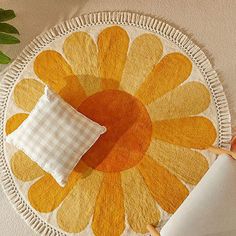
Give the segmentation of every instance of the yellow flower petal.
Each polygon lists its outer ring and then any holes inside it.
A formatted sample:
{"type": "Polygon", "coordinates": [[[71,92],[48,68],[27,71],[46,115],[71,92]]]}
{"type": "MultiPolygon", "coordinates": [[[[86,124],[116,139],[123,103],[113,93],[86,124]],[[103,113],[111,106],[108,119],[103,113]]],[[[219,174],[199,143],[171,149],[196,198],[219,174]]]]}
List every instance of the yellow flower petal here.
{"type": "Polygon", "coordinates": [[[174,213],[176,210],[182,203],[188,195],[189,193],[188,189],[173,175],[166,169],[160,165],[152,159],[146,156],[140,163],[137,167],[144,179],[151,193],[157,202],[163,209],[169,213],[174,213]]]}
{"type": "Polygon", "coordinates": [[[125,226],[125,217],[124,204],[123,193],[121,185],[121,179],[119,173],[110,173],[105,175],[101,185],[100,191],[97,198],[96,202],[95,211],[93,217],[92,227],[93,231],[96,236],[104,235],[109,236],[120,236],[124,230],[125,226]]]}
{"type": "Polygon", "coordinates": [[[69,76],[73,75],[72,69],[71,68],[61,55],[61,54],[55,51],[51,50],[48,50],[41,52],[36,58],[34,62],[34,70],[37,76],[46,84],[52,89],[56,92],[60,91],[66,84],[66,77],[69,76]]]}
{"type": "Polygon", "coordinates": [[[101,78],[95,77],[97,76],[89,75],[78,75],[79,81],[85,92],[87,96],[93,95],[94,94],[100,91],[101,91],[101,78]]]}
{"type": "Polygon", "coordinates": [[[185,118],[169,120],[157,121],[153,123],[153,137],[173,144],[191,148],[203,149],[207,148],[213,144],[215,140],[217,135],[216,130],[211,121],[204,117],[189,117],[185,118]]]}
{"type": "Polygon", "coordinates": [[[76,75],[91,75],[98,76],[97,67],[97,47],[93,39],[92,39],[88,33],[84,32],[75,32],[70,35],[65,41],[63,46],[63,50],[65,55],[73,70],[76,75]]]}
{"type": "Polygon", "coordinates": [[[202,84],[198,82],[190,82],[178,87],[172,91],[168,93],[159,99],[148,105],[147,109],[148,109],[150,115],[152,120],[159,120],[179,118],[185,117],[198,114],[202,112],[207,109],[210,103],[210,94],[206,87],[202,84]]]}
{"type": "Polygon", "coordinates": [[[35,208],[37,211],[46,213],[50,212],[58,207],[72,189],[81,176],[85,175],[89,170],[89,168],[82,163],[84,162],[79,162],[79,163],[76,168],[75,168],[71,174],[65,187],[63,188],[57,184],[57,183],[52,176],[48,174],[43,177],[39,180],[34,183],[30,188],[28,192],[28,198],[33,208],[35,208]]]}
{"type": "Polygon", "coordinates": [[[68,76],[67,79],[67,83],[65,87],[60,90],[59,95],[68,103],[73,107],[76,109],[78,108],[82,101],[86,99],[86,96],[84,91],[81,86],[79,79],[75,76],[68,76]]]}
{"type": "Polygon", "coordinates": [[[123,90],[128,92],[133,95],[147,76],[151,71],[155,64],[157,64],[160,59],[162,55],[163,49],[162,43],[158,37],[152,34],[143,34],[135,39],[131,45],[125,67],[120,86],[123,90]]]}
{"type": "Polygon", "coordinates": [[[68,197],[64,201],[59,209],[57,213],[57,222],[60,227],[67,232],[75,233],[80,232],[85,229],[87,225],[88,225],[94,211],[97,194],[99,190],[102,178],[101,172],[93,171],[90,175],[86,177],[81,179],[74,187],[72,191],[68,197]]]}
{"type": "Polygon", "coordinates": [[[11,159],[11,168],[14,175],[19,179],[23,181],[30,181],[35,179],[45,174],[45,172],[38,166],[36,162],[33,161],[21,151],[16,151],[18,152],[14,153],[11,159]]]}
{"type": "Polygon", "coordinates": [[[28,114],[24,113],[18,113],[14,115],[9,118],[6,123],[5,131],[7,135],[11,133],[17,129],[28,116],[28,114]]]}
{"type": "Polygon", "coordinates": [[[105,29],[99,34],[98,39],[98,56],[99,74],[102,79],[102,83],[103,89],[114,89],[119,87],[119,85],[125,64],[126,60],[129,43],[129,38],[127,32],[119,26],[113,26],[105,29]]]}
{"type": "Polygon", "coordinates": [[[33,79],[24,79],[17,83],[14,89],[14,100],[17,106],[22,109],[29,112],[34,108],[37,102],[44,92],[44,85],[41,83],[33,79]]]}
{"type": "Polygon", "coordinates": [[[84,88],[86,95],[91,95],[100,90],[100,78],[98,78],[98,67],[97,62],[98,52],[97,47],[94,41],[90,36],[90,35],[85,32],[75,32],[70,35],[65,41],[63,47],[64,53],[72,68],[74,72],[78,77],[83,88],[84,88]]]}
{"type": "Polygon", "coordinates": [[[36,58],[34,64],[34,70],[38,77],[52,89],[56,92],[60,94],[65,101],[69,103],[76,108],[86,97],[85,93],[79,81],[78,77],[74,75],[70,66],[65,60],[60,53],[52,50],[48,50],[40,53],[36,58]]]}
{"type": "Polygon", "coordinates": [[[187,57],[180,53],[170,53],[165,56],[153,69],[136,93],[136,97],[138,97],[144,104],[148,104],[154,101],[176,87],[183,82],[188,78],[192,70],[192,66],[191,62],[187,57]]]}
{"type": "Polygon", "coordinates": [[[177,146],[157,140],[153,140],[151,143],[147,152],[150,157],[151,157],[159,163],[164,166],[172,173],[181,179],[190,184],[195,185],[197,184],[208,169],[208,163],[206,159],[203,155],[198,152],[190,150],[190,149],[177,146]]]}
{"type": "Polygon", "coordinates": [[[125,211],[127,215],[127,219],[130,226],[135,232],[140,233],[147,233],[147,224],[157,225],[159,221],[160,217],[160,213],[156,205],[155,201],[152,197],[143,179],[140,175],[138,171],[133,168],[126,171],[122,172],[122,185],[124,193],[125,205],[125,211]]]}

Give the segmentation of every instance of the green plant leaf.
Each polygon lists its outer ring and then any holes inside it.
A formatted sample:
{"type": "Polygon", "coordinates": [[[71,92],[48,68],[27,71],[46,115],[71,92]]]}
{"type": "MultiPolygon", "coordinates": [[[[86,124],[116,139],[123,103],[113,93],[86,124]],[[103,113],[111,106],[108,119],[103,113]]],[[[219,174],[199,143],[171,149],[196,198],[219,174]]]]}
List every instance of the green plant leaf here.
{"type": "Polygon", "coordinates": [[[0,23],[0,32],[2,32],[14,34],[19,34],[18,30],[13,26],[7,23],[0,23]]]}
{"type": "Polygon", "coordinates": [[[16,15],[15,14],[13,10],[0,10],[0,22],[7,21],[11,19],[15,18],[16,15]]]}
{"type": "Polygon", "coordinates": [[[0,44],[15,44],[20,42],[21,41],[17,38],[11,35],[6,34],[4,33],[0,33],[0,44]]]}
{"type": "Polygon", "coordinates": [[[0,64],[8,64],[11,60],[9,57],[2,52],[0,50],[0,64]]]}

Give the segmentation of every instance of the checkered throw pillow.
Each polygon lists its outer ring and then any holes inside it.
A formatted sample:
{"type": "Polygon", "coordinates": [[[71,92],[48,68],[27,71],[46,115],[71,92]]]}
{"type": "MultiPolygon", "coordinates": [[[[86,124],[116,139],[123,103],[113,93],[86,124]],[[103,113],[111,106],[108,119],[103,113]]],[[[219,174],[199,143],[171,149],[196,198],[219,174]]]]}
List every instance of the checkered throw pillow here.
{"type": "Polygon", "coordinates": [[[44,170],[52,175],[58,183],[63,187],[66,183],[69,175],[78,162],[86,151],[94,144],[101,134],[105,132],[106,128],[92,121],[77,111],[67,103],[59,96],[46,87],[44,95],[39,100],[27,119],[12,133],[6,137],[6,141],[14,145],[21,150],[40,166],[44,170]]]}

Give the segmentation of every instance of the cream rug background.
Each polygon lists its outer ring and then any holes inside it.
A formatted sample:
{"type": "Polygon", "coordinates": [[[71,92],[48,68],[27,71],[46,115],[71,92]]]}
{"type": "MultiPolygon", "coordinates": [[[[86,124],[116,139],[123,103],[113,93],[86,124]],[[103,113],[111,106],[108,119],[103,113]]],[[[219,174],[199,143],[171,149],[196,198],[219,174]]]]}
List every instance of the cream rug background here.
{"type": "MultiPolygon", "coordinates": [[[[235,63],[236,59],[235,50],[236,47],[234,37],[236,33],[235,25],[236,21],[236,16],[233,14],[236,10],[236,5],[235,1],[225,0],[190,1],[177,0],[173,1],[149,1],[149,4],[138,0],[134,5],[133,1],[77,1],[68,0],[65,4],[53,0],[49,1],[43,0],[39,2],[33,1],[23,1],[15,2],[8,0],[1,0],[1,7],[6,8],[14,8],[18,17],[14,20],[16,25],[21,33],[21,39],[22,43],[10,49],[5,49],[13,56],[17,55],[35,36],[62,21],[80,14],[86,13],[91,11],[110,10],[130,10],[137,11],[162,17],[171,23],[174,22],[176,27],[184,27],[184,32],[190,35],[193,34],[198,45],[205,46],[208,50],[208,54],[212,55],[214,67],[218,71],[223,82],[231,110],[234,127],[236,123],[236,112],[231,108],[236,107],[236,95],[234,95],[236,86],[236,70],[235,63]]],[[[16,235],[35,235],[13,210],[3,194],[1,192],[0,197],[1,216],[0,229],[3,234],[7,236],[16,235]],[[15,227],[8,227],[10,225],[15,227]]],[[[236,229],[229,229],[233,232],[230,236],[236,233],[236,229]]],[[[176,236],[181,234],[181,232],[176,232],[176,236]]]]}

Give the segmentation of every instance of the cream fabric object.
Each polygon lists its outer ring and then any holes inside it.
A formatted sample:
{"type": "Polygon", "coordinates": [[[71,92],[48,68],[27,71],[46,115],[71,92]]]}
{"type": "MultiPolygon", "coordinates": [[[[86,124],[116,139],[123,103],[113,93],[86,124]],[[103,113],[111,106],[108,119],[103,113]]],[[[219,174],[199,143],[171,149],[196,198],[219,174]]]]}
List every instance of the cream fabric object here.
{"type": "Polygon", "coordinates": [[[18,129],[6,137],[6,141],[21,150],[40,166],[44,170],[52,175],[61,186],[65,186],[69,175],[72,171],[80,159],[106,130],[106,128],[92,121],[77,111],[68,104],[59,96],[46,87],[45,90],[45,94],[41,97],[33,110],[29,116],[18,129]]]}

